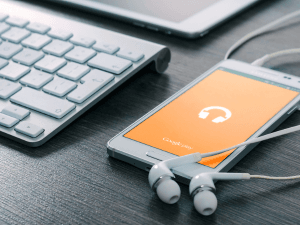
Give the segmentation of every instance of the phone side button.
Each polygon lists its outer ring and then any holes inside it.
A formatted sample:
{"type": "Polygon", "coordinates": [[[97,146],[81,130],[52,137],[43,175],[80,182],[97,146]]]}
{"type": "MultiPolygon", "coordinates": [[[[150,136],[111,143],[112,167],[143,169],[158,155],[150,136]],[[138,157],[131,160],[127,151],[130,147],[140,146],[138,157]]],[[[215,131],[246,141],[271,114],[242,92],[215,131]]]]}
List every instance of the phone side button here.
{"type": "Polygon", "coordinates": [[[296,106],[290,110],[287,114],[289,115],[295,111],[296,109],[297,111],[298,106],[296,106]]]}
{"type": "Polygon", "coordinates": [[[148,151],[150,152],[146,152],[146,156],[156,159],[161,161],[165,160],[170,159],[169,157],[156,153],[152,151],[148,151]]]}

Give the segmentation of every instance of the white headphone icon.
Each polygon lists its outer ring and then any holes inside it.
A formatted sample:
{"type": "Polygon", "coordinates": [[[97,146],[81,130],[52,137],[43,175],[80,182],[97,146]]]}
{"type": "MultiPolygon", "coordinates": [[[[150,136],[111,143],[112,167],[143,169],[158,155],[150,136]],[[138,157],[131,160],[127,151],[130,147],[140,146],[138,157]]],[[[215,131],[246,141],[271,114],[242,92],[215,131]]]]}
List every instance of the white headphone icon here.
{"type": "Polygon", "coordinates": [[[199,113],[199,118],[206,119],[209,114],[209,112],[206,112],[213,109],[218,109],[224,111],[226,113],[225,118],[221,116],[218,117],[212,120],[212,122],[217,123],[223,122],[227,120],[231,117],[232,114],[231,111],[226,108],[217,106],[213,106],[205,108],[199,113]]]}

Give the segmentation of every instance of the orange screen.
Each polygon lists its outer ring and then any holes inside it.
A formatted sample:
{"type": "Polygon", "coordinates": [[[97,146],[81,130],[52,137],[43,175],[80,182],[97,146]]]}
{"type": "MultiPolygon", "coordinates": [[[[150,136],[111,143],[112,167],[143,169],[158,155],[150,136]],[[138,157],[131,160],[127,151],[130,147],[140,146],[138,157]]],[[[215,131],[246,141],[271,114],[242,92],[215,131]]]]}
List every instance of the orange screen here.
{"type": "MultiPolygon", "coordinates": [[[[133,129],[123,136],[131,139],[165,151],[180,156],[197,152],[204,153],[217,151],[244,142],[277,113],[293,99],[298,95],[298,92],[294,91],[224,71],[217,70],[177,98],[133,129]]],[[[222,154],[202,159],[200,163],[207,166],[214,168],[224,160],[228,156],[235,150],[231,150],[222,154]]]]}

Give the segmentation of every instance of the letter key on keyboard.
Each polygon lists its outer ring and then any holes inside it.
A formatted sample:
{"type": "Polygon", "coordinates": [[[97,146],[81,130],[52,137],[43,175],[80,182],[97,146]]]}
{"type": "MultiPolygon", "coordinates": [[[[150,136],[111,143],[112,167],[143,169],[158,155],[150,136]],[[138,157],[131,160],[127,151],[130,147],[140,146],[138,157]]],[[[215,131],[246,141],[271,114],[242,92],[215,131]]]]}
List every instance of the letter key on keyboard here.
{"type": "Polygon", "coordinates": [[[71,43],[59,40],[53,40],[52,42],[43,48],[43,51],[50,54],[60,57],[64,55],[65,53],[69,51],[73,48],[73,44],[71,44],[71,43]]]}
{"type": "Polygon", "coordinates": [[[28,30],[15,27],[12,27],[11,29],[1,35],[2,38],[9,41],[16,43],[18,43],[22,41],[24,39],[30,35],[30,32],[28,30]]]}
{"type": "Polygon", "coordinates": [[[0,21],[0,34],[4,33],[6,31],[10,28],[10,26],[4,23],[1,23],[0,21]]]}
{"type": "Polygon", "coordinates": [[[1,76],[7,79],[14,81],[18,80],[20,78],[26,74],[30,71],[30,68],[26,66],[21,65],[16,63],[11,62],[9,65],[0,70],[0,76],[1,76]]]}
{"type": "Polygon", "coordinates": [[[75,108],[75,104],[72,103],[67,101],[50,95],[27,87],[26,87],[11,97],[11,101],[18,104],[26,107],[40,112],[59,119],[61,118],[71,111],[75,108]]]}
{"type": "Polygon", "coordinates": [[[5,99],[6,99],[18,91],[21,90],[22,87],[21,86],[19,83],[15,83],[7,80],[1,79],[0,80],[0,98],[5,99]]]}
{"type": "Polygon", "coordinates": [[[30,87],[32,87],[36,89],[38,89],[45,85],[45,84],[49,82],[54,78],[53,75],[40,71],[33,69],[29,74],[23,77],[19,82],[30,87]]]}
{"type": "Polygon", "coordinates": [[[8,61],[0,58],[0,69],[7,65],[8,65],[8,61]]]}
{"type": "Polygon", "coordinates": [[[49,26],[39,23],[33,22],[35,23],[29,23],[31,24],[27,25],[26,29],[30,30],[30,31],[42,34],[44,34],[50,30],[51,28],[49,26]]]}
{"type": "MultiPolygon", "coordinates": [[[[90,71],[90,68],[87,66],[78,64],[73,62],[69,62],[69,63],[57,72],[58,75],[65,78],[75,81],[79,79],[84,75],[90,71]]],[[[1,65],[0,67],[1,69],[1,65]]]]}
{"type": "Polygon", "coordinates": [[[73,36],[73,34],[69,32],[62,30],[50,30],[48,33],[48,34],[50,37],[66,41],[67,40],[73,36]]]}
{"type": "Polygon", "coordinates": [[[70,43],[71,42],[74,44],[89,48],[90,47],[96,42],[95,39],[87,37],[83,37],[75,36],[74,37],[70,39],[70,43]]]}
{"type": "Polygon", "coordinates": [[[132,62],[128,60],[124,59],[111,55],[103,53],[99,53],[98,55],[91,59],[88,63],[88,65],[110,72],[117,74],[119,74],[132,65],[132,62]]]}
{"type": "Polygon", "coordinates": [[[62,78],[56,78],[56,79],[47,84],[43,89],[43,91],[44,91],[57,96],[60,97],[64,96],[65,95],[75,88],[77,87],[76,83],[62,78]]]}
{"type": "Polygon", "coordinates": [[[73,61],[80,63],[84,63],[91,58],[96,55],[96,51],[92,50],[93,49],[89,49],[82,47],[78,46],[65,55],[65,58],[70,60],[73,61]]]}
{"type": "Polygon", "coordinates": [[[103,52],[110,54],[114,54],[115,52],[119,50],[119,47],[115,45],[105,43],[101,42],[97,42],[94,46],[93,44],[93,48],[98,51],[103,52]]]}
{"type": "Polygon", "coordinates": [[[52,73],[56,71],[66,64],[68,62],[65,59],[56,57],[55,56],[47,55],[43,58],[43,59],[36,63],[35,66],[38,70],[39,69],[52,73]]]}
{"type": "Polygon", "coordinates": [[[0,13],[0,21],[4,21],[7,17],[8,19],[8,15],[6,14],[0,13]]]}
{"type": "Polygon", "coordinates": [[[32,65],[39,60],[44,57],[44,54],[41,52],[40,52],[33,50],[25,48],[24,47],[23,51],[22,51],[13,57],[13,61],[18,62],[25,65],[30,66],[32,65]]]}
{"type": "Polygon", "coordinates": [[[19,45],[18,45],[11,43],[7,42],[3,42],[0,46],[0,57],[2,57],[6,59],[8,59],[22,50],[22,47],[19,45]]]}
{"type": "Polygon", "coordinates": [[[48,37],[48,36],[37,34],[33,34],[21,42],[23,46],[26,46],[34,49],[39,50],[47,44],[51,42],[51,38],[48,37]]]}
{"type": "Polygon", "coordinates": [[[15,17],[8,17],[10,18],[6,19],[6,23],[7,23],[13,26],[22,27],[24,27],[30,22],[27,20],[15,17]]]}

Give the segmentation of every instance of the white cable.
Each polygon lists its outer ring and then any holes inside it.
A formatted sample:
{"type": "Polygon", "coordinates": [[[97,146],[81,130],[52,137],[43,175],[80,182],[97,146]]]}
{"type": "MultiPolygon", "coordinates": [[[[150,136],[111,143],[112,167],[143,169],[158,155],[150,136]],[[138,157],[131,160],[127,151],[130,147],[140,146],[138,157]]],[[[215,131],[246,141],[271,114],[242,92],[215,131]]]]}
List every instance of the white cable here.
{"type": "Polygon", "coordinates": [[[254,37],[255,37],[268,31],[269,31],[276,26],[284,22],[294,18],[300,15],[300,10],[299,10],[285,16],[278,19],[256,30],[246,35],[239,40],[233,45],[230,47],[226,54],[224,60],[228,59],[232,52],[242,45],[243,44],[254,37]]]}
{"type": "Polygon", "coordinates": [[[258,59],[251,63],[251,65],[257,66],[261,66],[265,64],[267,62],[274,58],[275,58],[286,55],[293,54],[299,54],[300,52],[300,48],[297,48],[293,49],[289,49],[276,52],[269,54],[266,55],[261,58],[258,59]]]}
{"type": "Polygon", "coordinates": [[[283,177],[273,177],[261,175],[250,175],[250,178],[266,179],[279,180],[286,180],[295,179],[299,179],[300,177],[300,175],[295,176],[283,177]]]}
{"type": "Polygon", "coordinates": [[[295,132],[300,130],[300,125],[285,129],[269,134],[253,139],[249,140],[237,145],[224,149],[219,151],[207,153],[202,154],[202,158],[203,158],[220,154],[229,150],[239,147],[247,145],[254,143],[260,142],[266,140],[283,135],[290,133],[295,132]]]}

